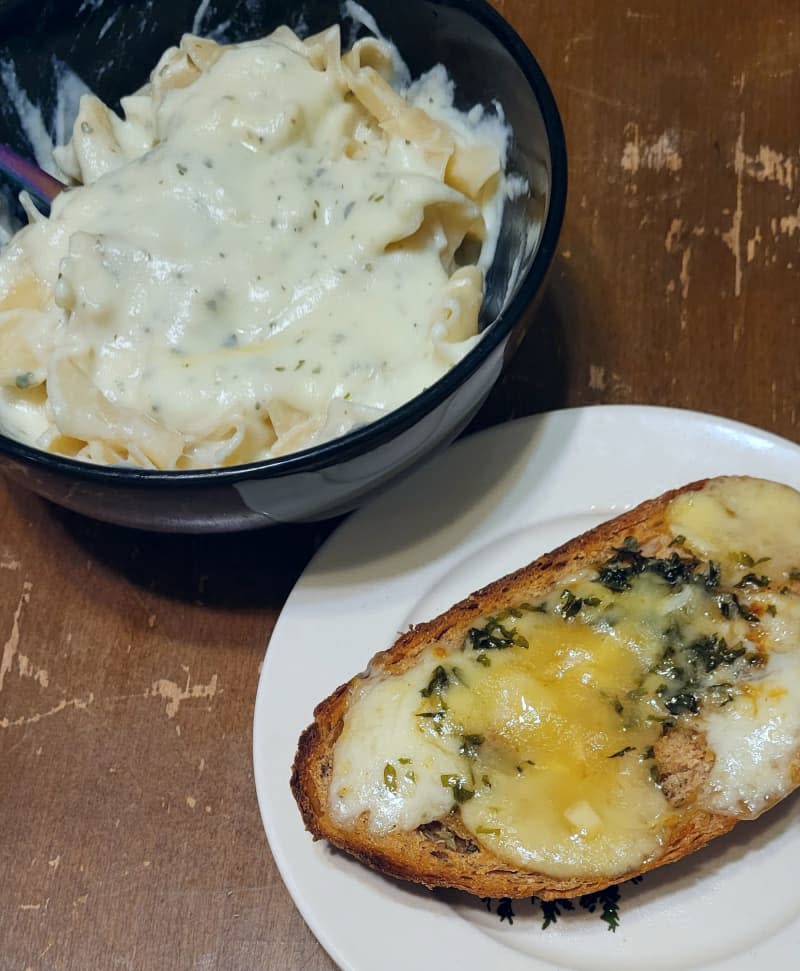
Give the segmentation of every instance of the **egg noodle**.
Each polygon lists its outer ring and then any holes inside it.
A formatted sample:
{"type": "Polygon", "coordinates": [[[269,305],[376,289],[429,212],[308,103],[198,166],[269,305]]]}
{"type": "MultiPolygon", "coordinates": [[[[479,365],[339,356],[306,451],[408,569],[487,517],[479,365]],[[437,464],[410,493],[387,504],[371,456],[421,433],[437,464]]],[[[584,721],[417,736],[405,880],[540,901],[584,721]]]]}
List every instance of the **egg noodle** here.
{"type": "Polygon", "coordinates": [[[341,54],[339,27],[335,26],[302,40],[286,26],[257,41],[225,46],[189,34],[162,56],[144,88],[122,100],[123,119],[92,95],[83,96],[70,143],[56,150],[57,162],[72,186],[55,199],[48,219],[22,194],[29,223],[8,242],[0,260],[0,425],[7,434],[49,451],[98,463],[176,470],[238,464],[278,456],[329,440],[404,403],[446,373],[477,341],[484,271],[491,261],[502,208],[507,131],[500,117],[477,107],[466,113],[453,108],[453,85],[440,66],[409,86],[397,86],[393,46],[370,36],[341,54]]]}

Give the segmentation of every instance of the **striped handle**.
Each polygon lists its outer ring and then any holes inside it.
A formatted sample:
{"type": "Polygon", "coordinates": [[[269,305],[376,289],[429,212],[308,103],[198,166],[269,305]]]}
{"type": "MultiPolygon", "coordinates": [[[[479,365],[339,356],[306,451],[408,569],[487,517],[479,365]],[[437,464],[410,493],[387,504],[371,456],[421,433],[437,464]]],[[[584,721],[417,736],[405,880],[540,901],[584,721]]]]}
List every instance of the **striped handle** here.
{"type": "Polygon", "coordinates": [[[62,182],[51,176],[28,159],[24,158],[7,146],[0,144],[0,172],[4,173],[9,176],[38,201],[49,207],[54,198],[67,187],[62,182]]]}

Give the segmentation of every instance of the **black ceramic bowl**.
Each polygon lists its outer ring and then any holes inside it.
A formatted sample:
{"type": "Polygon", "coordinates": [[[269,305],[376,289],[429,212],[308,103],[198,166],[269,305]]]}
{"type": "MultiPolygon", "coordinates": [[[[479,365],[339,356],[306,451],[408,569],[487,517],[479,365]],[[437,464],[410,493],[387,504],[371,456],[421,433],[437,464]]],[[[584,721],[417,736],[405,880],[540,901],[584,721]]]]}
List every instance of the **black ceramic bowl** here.
{"type": "MultiPolygon", "coordinates": [[[[272,460],[221,469],[164,472],[96,466],[45,453],[0,435],[0,468],[14,481],[67,508],[113,523],[163,531],[207,532],[241,530],[278,522],[314,521],[351,510],[424,457],[449,444],[473,417],[499,376],[503,362],[522,338],[554,253],[565,207],[567,173],[564,137],[556,104],[538,63],[508,24],[484,0],[369,0],[365,4],[387,36],[394,41],[415,76],[441,61],[455,81],[459,107],[498,100],[514,133],[508,168],[527,179],[532,192],[507,204],[494,263],[488,277],[481,325],[486,335],[450,372],[408,403],[371,424],[321,446],[272,460]],[[531,227],[540,226],[535,246],[525,246],[531,227]]],[[[25,0],[0,0],[0,61],[13,63],[19,85],[49,116],[54,104],[58,62],[66,63],[110,106],[142,84],[163,50],[192,28],[230,42],[260,36],[282,23],[317,31],[342,18],[341,4],[327,0],[253,3],[249,0],[173,0],[169,4],[145,0],[51,0],[33,5],[25,0]]],[[[24,154],[31,153],[12,103],[4,97],[0,105],[0,139],[24,154]]]]}

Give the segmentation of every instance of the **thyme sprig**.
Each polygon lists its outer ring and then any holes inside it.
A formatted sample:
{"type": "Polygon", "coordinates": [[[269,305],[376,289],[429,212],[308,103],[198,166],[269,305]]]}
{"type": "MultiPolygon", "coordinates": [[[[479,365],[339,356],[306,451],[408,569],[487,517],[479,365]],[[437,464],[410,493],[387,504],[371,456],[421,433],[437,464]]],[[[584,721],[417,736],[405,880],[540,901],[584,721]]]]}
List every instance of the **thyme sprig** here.
{"type": "MultiPolygon", "coordinates": [[[[606,923],[608,931],[615,932],[620,923],[620,914],[621,890],[619,885],[615,884],[602,890],[573,899],[563,898],[552,900],[543,900],[535,895],[530,898],[530,902],[540,908],[542,919],[541,929],[545,930],[559,920],[566,912],[575,911],[577,907],[591,914],[597,913],[600,920],[606,923]]],[[[516,915],[511,898],[505,897],[498,899],[495,911],[501,922],[512,924],[516,915]]],[[[493,898],[482,898],[488,911],[492,912],[493,898]]],[[[637,877],[628,882],[636,884],[641,883],[642,877],[637,877]]]]}

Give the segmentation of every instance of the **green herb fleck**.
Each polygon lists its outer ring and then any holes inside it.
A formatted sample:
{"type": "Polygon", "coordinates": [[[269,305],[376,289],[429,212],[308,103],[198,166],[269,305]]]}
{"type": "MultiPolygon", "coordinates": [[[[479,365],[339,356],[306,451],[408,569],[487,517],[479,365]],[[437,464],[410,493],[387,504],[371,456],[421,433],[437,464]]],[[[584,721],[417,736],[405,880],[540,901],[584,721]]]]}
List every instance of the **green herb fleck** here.
{"type": "Polygon", "coordinates": [[[556,607],[556,612],[566,619],[572,618],[578,614],[582,607],[584,602],[582,598],[577,597],[568,589],[564,589],[560,596],[560,602],[556,607]]]}
{"type": "Polygon", "coordinates": [[[15,386],[19,389],[23,390],[29,388],[33,382],[34,376],[32,372],[24,372],[16,375],[15,380],[15,386]]]}
{"type": "Polygon", "coordinates": [[[721,613],[724,618],[728,619],[738,613],[743,619],[749,622],[759,622],[759,616],[741,604],[736,594],[732,593],[722,593],[717,596],[717,602],[721,613]]]}
{"type": "Polygon", "coordinates": [[[479,651],[505,649],[515,646],[528,648],[528,640],[518,632],[503,625],[497,617],[489,617],[482,628],[472,627],[468,632],[466,642],[475,650],[479,651]]]}
{"type": "Polygon", "coordinates": [[[462,736],[462,743],[459,749],[461,755],[469,759],[473,759],[477,758],[478,750],[485,740],[484,736],[479,734],[468,734],[462,736]]]}
{"type": "Polygon", "coordinates": [[[547,613],[547,604],[545,600],[535,605],[528,602],[524,602],[519,605],[521,609],[530,612],[547,613]]]}
{"type": "MultiPolygon", "coordinates": [[[[630,536],[623,541],[622,546],[613,548],[613,555],[599,567],[596,581],[614,592],[621,593],[631,588],[634,578],[646,572],[653,573],[671,585],[676,586],[695,578],[698,561],[691,557],[682,557],[675,551],[667,558],[647,557],[642,554],[638,542],[630,536]]],[[[713,577],[712,581],[715,585],[719,577],[713,577]]]]}
{"type": "Polygon", "coordinates": [[[703,582],[706,589],[711,590],[715,589],[718,587],[721,576],[721,569],[719,563],[709,560],[707,573],[703,577],[703,582]]]}
{"type": "Polygon", "coordinates": [[[699,710],[699,706],[697,696],[689,692],[679,692],[664,704],[670,714],[677,715],[683,713],[687,713],[696,714],[699,710]]]}
{"type": "Polygon", "coordinates": [[[474,790],[467,788],[464,779],[458,775],[454,774],[443,774],[440,778],[442,786],[451,789],[455,800],[458,804],[462,804],[473,798],[475,794],[474,790]]]}
{"type": "Polygon", "coordinates": [[[764,575],[758,575],[752,572],[744,575],[739,582],[735,584],[736,588],[741,589],[747,587],[755,587],[760,589],[769,586],[769,578],[764,575]]]}
{"type": "Polygon", "coordinates": [[[444,667],[440,665],[435,668],[432,678],[426,687],[420,690],[421,697],[428,698],[435,694],[439,696],[450,686],[450,680],[444,667]]]}

